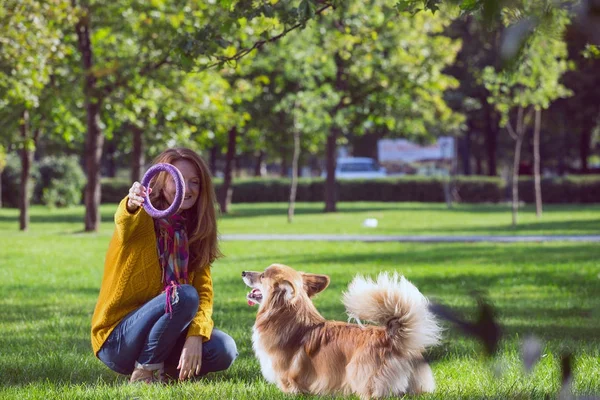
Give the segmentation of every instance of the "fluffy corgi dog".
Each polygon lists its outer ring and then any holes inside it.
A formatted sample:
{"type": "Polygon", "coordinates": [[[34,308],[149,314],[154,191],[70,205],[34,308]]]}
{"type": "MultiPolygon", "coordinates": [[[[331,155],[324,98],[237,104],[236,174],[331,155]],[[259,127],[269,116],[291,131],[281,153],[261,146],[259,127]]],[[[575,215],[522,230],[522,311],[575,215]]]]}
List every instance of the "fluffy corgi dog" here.
{"type": "Polygon", "coordinates": [[[299,272],[285,265],[273,264],[263,272],[242,272],[243,281],[253,290],[247,295],[248,302],[259,306],[253,330],[253,348],[260,363],[263,376],[286,393],[329,394],[357,394],[361,399],[432,392],[435,387],[432,371],[423,357],[424,350],[440,341],[441,330],[434,317],[428,309],[428,301],[413,284],[397,274],[380,274],[376,281],[359,276],[353,280],[343,298],[348,315],[357,320],[358,324],[326,320],[315,308],[310,298],[325,289],[330,281],[329,276],[299,272]],[[378,325],[363,325],[360,321],[371,321],[378,325]]]}

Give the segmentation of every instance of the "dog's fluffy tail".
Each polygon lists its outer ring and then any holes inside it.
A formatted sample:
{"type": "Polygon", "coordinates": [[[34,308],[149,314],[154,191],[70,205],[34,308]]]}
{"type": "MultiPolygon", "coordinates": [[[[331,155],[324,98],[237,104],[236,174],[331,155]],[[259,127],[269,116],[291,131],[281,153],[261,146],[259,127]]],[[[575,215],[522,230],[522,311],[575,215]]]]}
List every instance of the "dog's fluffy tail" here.
{"type": "Polygon", "coordinates": [[[363,321],[368,321],[385,326],[391,337],[395,338],[396,344],[406,352],[420,353],[427,347],[438,343],[441,336],[441,329],[433,315],[428,308],[428,301],[413,284],[397,273],[391,274],[381,272],[376,281],[360,276],[355,277],[344,294],[343,301],[349,317],[357,320],[359,324],[363,321]]]}

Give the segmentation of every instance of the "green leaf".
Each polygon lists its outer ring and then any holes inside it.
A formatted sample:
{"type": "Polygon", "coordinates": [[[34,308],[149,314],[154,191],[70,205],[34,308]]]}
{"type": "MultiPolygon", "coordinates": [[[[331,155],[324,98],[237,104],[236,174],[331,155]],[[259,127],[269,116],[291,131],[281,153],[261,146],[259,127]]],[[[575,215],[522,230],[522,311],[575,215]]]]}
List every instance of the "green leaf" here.
{"type": "Polygon", "coordinates": [[[441,1],[442,0],[425,0],[425,9],[428,9],[432,11],[432,13],[434,13],[439,10],[439,5],[441,1]]]}
{"type": "Polygon", "coordinates": [[[460,5],[460,9],[464,11],[471,12],[476,10],[480,7],[478,0],[463,0],[461,4],[460,5]]]}

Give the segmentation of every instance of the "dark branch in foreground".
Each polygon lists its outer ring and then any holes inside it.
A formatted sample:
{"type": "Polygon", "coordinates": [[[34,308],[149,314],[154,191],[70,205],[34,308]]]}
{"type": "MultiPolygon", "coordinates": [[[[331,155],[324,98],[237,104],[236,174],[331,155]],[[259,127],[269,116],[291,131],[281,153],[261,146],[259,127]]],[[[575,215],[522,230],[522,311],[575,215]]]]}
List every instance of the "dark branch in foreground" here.
{"type": "MultiPolygon", "coordinates": [[[[301,27],[301,26],[305,25],[308,19],[296,24],[285,30],[281,33],[268,39],[264,40],[257,41],[254,45],[248,48],[243,49],[239,51],[234,55],[230,57],[219,57],[217,62],[209,64],[200,70],[205,70],[231,62],[236,62],[253,51],[259,49],[266,44],[274,42],[280,39],[285,36],[290,32],[301,27]]],[[[327,4],[315,12],[315,15],[319,15],[328,9],[334,6],[331,4],[327,4]]]]}

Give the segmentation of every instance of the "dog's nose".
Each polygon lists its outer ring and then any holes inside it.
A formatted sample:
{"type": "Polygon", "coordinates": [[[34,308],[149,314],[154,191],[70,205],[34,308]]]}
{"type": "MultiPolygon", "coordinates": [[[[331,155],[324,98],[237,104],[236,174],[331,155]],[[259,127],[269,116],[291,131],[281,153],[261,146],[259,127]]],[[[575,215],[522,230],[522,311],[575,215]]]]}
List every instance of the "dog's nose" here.
{"type": "Polygon", "coordinates": [[[246,275],[246,271],[242,271],[241,275],[243,276],[241,277],[245,277],[246,275]]]}

